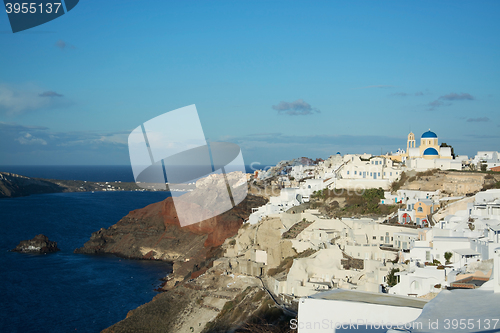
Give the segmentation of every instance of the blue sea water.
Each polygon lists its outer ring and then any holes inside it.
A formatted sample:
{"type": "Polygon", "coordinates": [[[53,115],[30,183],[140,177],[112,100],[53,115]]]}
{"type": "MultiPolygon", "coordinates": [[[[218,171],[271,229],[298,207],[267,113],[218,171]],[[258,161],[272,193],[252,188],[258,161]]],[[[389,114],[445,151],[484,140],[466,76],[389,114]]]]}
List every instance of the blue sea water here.
{"type": "Polygon", "coordinates": [[[125,318],[129,311],[151,300],[157,294],[154,290],[162,282],[158,280],[172,271],[169,263],[150,261],[127,260],[112,256],[74,254],[72,250],[83,245],[94,231],[111,226],[130,211],[165,199],[169,192],[88,192],[47,194],[0,200],[0,332],[97,332],[125,318]],[[10,252],[21,240],[30,239],[41,232],[56,242],[61,251],[53,254],[35,255],[10,252]]]}
{"type": "MultiPolygon", "coordinates": [[[[127,165],[99,166],[50,166],[46,165],[38,166],[21,166],[9,165],[7,166],[0,166],[0,171],[14,173],[30,177],[50,179],[72,180],[93,181],[95,182],[110,181],[134,182],[134,179],[131,166],[127,165]]],[[[272,166],[270,165],[253,164],[255,165],[245,165],[246,173],[252,173],[256,170],[261,170],[272,166]]]]}

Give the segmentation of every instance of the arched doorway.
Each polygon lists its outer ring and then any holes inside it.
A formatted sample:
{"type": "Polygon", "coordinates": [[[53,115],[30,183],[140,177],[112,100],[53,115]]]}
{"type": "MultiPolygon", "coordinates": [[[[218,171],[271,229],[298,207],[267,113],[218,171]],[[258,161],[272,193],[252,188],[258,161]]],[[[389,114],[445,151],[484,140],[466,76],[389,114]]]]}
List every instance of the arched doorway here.
{"type": "Polygon", "coordinates": [[[409,214],[405,213],[402,216],[402,218],[403,224],[407,224],[411,223],[411,216],[409,214]]]}

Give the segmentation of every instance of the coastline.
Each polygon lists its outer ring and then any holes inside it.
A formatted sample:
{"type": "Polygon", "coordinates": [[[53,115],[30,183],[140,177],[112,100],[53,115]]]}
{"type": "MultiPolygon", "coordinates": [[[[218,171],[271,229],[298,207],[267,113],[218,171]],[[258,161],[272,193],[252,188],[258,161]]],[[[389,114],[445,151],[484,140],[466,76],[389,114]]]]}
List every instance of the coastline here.
{"type": "Polygon", "coordinates": [[[54,193],[81,192],[100,192],[105,191],[109,192],[132,191],[143,192],[147,191],[166,192],[170,191],[176,193],[189,192],[194,188],[194,184],[182,184],[182,185],[166,183],[166,190],[160,190],[153,188],[143,188],[139,186],[134,182],[123,182],[119,181],[109,182],[99,182],[79,180],[60,180],[54,179],[34,178],[7,172],[0,172],[0,199],[5,198],[19,197],[28,196],[33,194],[54,193]]]}

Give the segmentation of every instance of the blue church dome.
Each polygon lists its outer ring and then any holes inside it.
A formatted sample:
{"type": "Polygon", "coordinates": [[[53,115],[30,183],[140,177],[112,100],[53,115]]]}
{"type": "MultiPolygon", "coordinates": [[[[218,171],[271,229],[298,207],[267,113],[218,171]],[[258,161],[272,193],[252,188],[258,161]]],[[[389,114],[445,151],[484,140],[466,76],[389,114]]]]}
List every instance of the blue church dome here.
{"type": "Polygon", "coordinates": [[[426,149],[425,149],[423,153],[424,156],[435,155],[439,155],[438,151],[434,148],[430,147],[426,149]]]}
{"type": "Polygon", "coordinates": [[[433,132],[429,130],[428,131],[422,134],[421,138],[437,138],[437,135],[433,132]]]}

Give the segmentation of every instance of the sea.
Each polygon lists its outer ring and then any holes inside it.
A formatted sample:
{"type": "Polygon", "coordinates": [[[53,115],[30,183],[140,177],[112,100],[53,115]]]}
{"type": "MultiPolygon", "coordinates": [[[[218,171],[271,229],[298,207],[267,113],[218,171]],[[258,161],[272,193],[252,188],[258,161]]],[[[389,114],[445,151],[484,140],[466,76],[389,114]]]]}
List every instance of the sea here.
{"type": "MultiPolygon", "coordinates": [[[[96,255],[74,254],[73,250],[84,245],[94,231],[111,226],[131,211],[165,199],[170,196],[170,192],[86,192],[43,194],[17,198],[0,199],[0,332],[98,332],[125,318],[128,312],[149,301],[158,293],[155,289],[162,283],[161,279],[171,273],[173,267],[167,262],[122,259],[112,255],[96,255]],[[44,234],[51,240],[57,242],[61,251],[49,254],[25,254],[10,251],[22,240],[30,239],[39,234],[44,234]]],[[[96,181],[115,181],[130,182],[134,181],[130,166],[0,166],[0,170],[37,178],[96,181]]],[[[363,329],[357,330],[341,329],[342,332],[386,332],[382,330],[363,329]]],[[[255,171],[251,166],[246,166],[248,173],[255,171]]],[[[258,166],[262,170],[271,166],[258,166]]],[[[182,195],[180,191],[171,195],[182,195]]]]}
{"type": "MultiPolygon", "coordinates": [[[[98,332],[125,318],[128,312],[151,300],[156,294],[162,278],[172,272],[170,263],[155,261],[129,260],[110,255],[96,255],[74,254],[73,250],[84,245],[94,231],[111,226],[131,211],[165,199],[170,196],[169,192],[135,192],[89,192],[42,194],[24,197],[0,199],[0,332],[98,332]],[[44,234],[52,241],[57,241],[60,252],[42,255],[11,252],[22,240],[30,239],[39,234],[44,234]]],[[[51,179],[98,181],[111,181],[134,182],[131,166],[0,166],[0,171],[9,172],[31,177],[51,179]]],[[[247,165],[247,172],[253,172],[251,167],[247,165]]],[[[179,191],[172,195],[181,195],[179,191]]]]}

